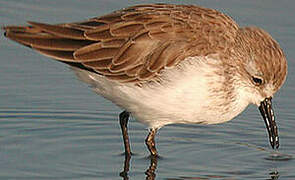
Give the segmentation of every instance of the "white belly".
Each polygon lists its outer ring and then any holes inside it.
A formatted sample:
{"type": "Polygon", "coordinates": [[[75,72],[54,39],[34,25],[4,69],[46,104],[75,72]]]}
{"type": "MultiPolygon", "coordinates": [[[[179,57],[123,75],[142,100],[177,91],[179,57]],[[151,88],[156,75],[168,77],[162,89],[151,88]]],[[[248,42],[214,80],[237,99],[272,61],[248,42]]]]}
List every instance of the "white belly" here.
{"type": "MultiPolygon", "coordinates": [[[[101,95],[130,112],[137,120],[154,128],[159,128],[167,124],[180,123],[197,123],[212,124],[225,122],[230,120],[244,110],[249,103],[238,98],[238,96],[230,100],[224,97],[224,92],[212,91],[213,86],[217,89],[224,83],[224,78],[213,73],[216,69],[204,62],[204,59],[196,60],[196,58],[191,58],[179,67],[173,69],[165,70],[162,76],[162,83],[153,83],[145,85],[141,87],[129,84],[120,84],[116,82],[108,80],[102,76],[82,70],[76,70],[78,76],[84,81],[92,85],[95,92],[101,95]]],[[[206,60],[215,61],[207,58],[206,60]]]]}

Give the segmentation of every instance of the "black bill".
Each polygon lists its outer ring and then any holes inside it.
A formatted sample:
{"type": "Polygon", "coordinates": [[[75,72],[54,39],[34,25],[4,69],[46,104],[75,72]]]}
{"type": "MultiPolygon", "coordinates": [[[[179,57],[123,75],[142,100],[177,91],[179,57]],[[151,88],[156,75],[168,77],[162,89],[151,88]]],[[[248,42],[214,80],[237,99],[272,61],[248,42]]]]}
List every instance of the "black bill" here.
{"type": "Polygon", "coordinates": [[[265,122],[266,127],[269,135],[269,141],[273,149],[275,148],[277,149],[279,148],[279,144],[278,129],[276,124],[275,119],[274,113],[272,107],[272,103],[271,99],[273,98],[269,97],[271,98],[264,98],[266,99],[262,101],[259,107],[260,112],[265,122]]]}

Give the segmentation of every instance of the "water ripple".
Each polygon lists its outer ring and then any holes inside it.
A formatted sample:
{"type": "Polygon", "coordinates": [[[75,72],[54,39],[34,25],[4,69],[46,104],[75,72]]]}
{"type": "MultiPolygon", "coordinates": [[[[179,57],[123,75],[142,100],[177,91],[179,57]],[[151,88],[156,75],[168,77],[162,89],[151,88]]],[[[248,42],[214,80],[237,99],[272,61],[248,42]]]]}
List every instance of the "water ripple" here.
{"type": "Polygon", "coordinates": [[[270,155],[265,158],[264,159],[272,161],[288,161],[293,160],[293,156],[288,154],[284,154],[276,151],[270,154],[270,155]]]}

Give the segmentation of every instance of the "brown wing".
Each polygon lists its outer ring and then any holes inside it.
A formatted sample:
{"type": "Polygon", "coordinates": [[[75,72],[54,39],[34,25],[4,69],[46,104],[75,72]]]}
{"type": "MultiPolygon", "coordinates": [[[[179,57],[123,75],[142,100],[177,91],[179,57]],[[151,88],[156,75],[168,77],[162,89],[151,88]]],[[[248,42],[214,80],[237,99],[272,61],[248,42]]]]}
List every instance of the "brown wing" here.
{"type": "Polygon", "coordinates": [[[236,32],[238,27],[232,19],[225,15],[215,10],[203,8],[195,6],[158,4],[140,5],[120,10],[104,16],[90,19],[84,22],[53,25],[33,22],[27,22],[32,26],[21,27],[13,26],[3,27],[6,31],[6,36],[11,39],[34,49],[45,55],[66,63],[84,68],[121,82],[143,82],[152,80],[159,75],[162,69],[172,67],[189,56],[204,55],[226,51],[229,44],[234,42],[236,32]]]}

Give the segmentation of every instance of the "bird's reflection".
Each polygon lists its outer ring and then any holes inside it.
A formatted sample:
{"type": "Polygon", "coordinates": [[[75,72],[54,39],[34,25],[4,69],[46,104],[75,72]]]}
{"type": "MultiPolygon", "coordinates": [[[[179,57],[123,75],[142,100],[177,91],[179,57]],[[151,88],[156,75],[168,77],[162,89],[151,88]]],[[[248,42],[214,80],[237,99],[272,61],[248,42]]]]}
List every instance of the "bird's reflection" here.
{"type": "MultiPolygon", "coordinates": [[[[156,178],[156,174],[155,172],[157,168],[158,158],[159,157],[150,156],[150,163],[149,168],[145,171],[146,179],[147,180],[155,180],[156,178]]],[[[125,156],[124,164],[123,166],[123,170],[120,174],[120,175],[123,179],[124,180],[129,180],[129,178],[128,173],[130,168],[130,164],[131,156],[125,156]]],[[[205,180],[215,179],[217,176],[208,174],[209,175],[203,175],[192,177],[176,177],[174,178],[186,179],[207,179],[205,180]]],[[[269,176],[265,178],[267,179],[265,180],[278,180],[280,176],[279,173],[276,168],[271,170],[270,169],[269,176]]],[[[227,179],[229,175],[230,176],[234,176],[235,177],[241,173],[242,172],[223,172],[227,175],[222,175],[218,176],[221,180],[222,179],[227,179]]],[[[243,172],[241,175],[245,175],[243,172]]]]}
{"type": "Polygon", "coordinates": [[[151,156],[150,159],[150,165],[148,169],[147,169],[145,173],[147,176],[146,175],[146,180],[154,180],[156,176],[155,172],[157,167],[157,161],[158,163],[157,159],[158,160],[157,158],[159,157],[151,156]]]}
{"type": "MultiPolygon", "coordinates": [[[[189,180],[195,179],[202,180],[211,180],[216,179],[225,180],[240,179],[246,179],[248,178],[242,178],[247,174],[243,172],[228,172],[223,175],[213,175],[207,174],[209,175],[203,175],[191,177],[185,176],[177,177],[174,179],[189,180]]],[[[278,180],[280,176],[279,177],[279,172],[275,169],[274,169],[270,171],[269,176],[265,179],[268,180],[278,180]]],[[[249,177],[248,179],[252,179],[254,179],[249,177]]]]}
{"type": "MultiPolygon", "coordinates": [[[[154,180],[156,176],[156,174],[155,172],[157,167],[158,157],[152,156],[150,156],[150,164],[149,168],[145,171],[146,176],[146,180],[154,180]]],[[[128,172],[129,172],[131,156],[125,156],[124,164],[123,169],[123,170],[120,174],[120,175],[123,179],[124,180],[129,180],[128,172]]]]}
{"type": "Polygon", "coordinates": [[[279,177],[279,172],[277,170],[273,170],[269,173],[270,177],[270,178],[266,180],[278,180],[280,176],[279,177]]]}
{"type": "Polygon", "coordinates": [[[121,177],[123,177],[123,180],[128,180],[129,179],[128,175],[130,164],[130,162],[131,156],[125,155],[124,166],[123,165],[123,170],[120,174],[121,177]]]}

